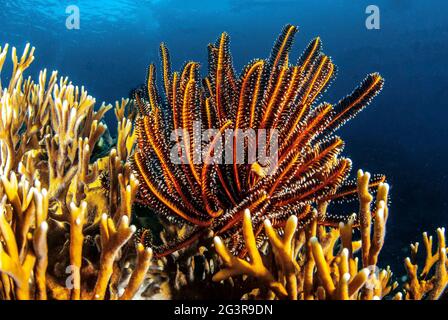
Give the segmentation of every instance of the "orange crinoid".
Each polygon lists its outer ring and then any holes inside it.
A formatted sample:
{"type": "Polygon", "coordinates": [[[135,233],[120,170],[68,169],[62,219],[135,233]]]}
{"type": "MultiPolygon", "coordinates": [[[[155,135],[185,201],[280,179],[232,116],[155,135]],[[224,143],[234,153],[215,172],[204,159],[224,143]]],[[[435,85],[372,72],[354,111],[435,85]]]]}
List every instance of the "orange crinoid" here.
{"type": "MultiPolygon", "coordinates": [[[[295,65],[290,63],[289,54],[297,28],[288,24],[275,43],[269,59],[252,60],[238,76],[232,65],[232,58],[229,51],[229,36],[224,32],[216,43],[209,45],[209,58],[208,75],[202,80],[199,74],[199,63],[187,62],[181,72],[172,72],[167,48],[162,43],[161,48],[163,96],[158,93],[155,82],[155,66],[149,66],[146,92],[137,92],[135,97],[140,113],[136,121],[138,145],[131,162],[142,186],[137,200],[174,223],[187,223],[193,226],[191,234],[175,243],[154,248],[156,255],[163,256],[188,245],[205,231],[212,230],[217,235],[229,239],[229,245],[234,251],[243,253],[241,223],[244,209],[249,208],[252,214],[255,231],[260,235],[263,220],[269,218],[275,227],[281,228],[289,216],[296,215],[302,226],[316,214],[312,207],[333,200],[341,200],[356,194],[356,186],[347,181],[351,167],[351,160],[339,156],[345,144],[334,132],[363,109],[382,88],[384,80],[378,73],[369,74],[353,92],[334,105],[317,101],[335,76],[335,66],[329,57],[321,52],[321,40],[317,38],[312,40],[295,65]],[[274,162],[206,162],[216,155],[220,134],[230,129],[234,131],[252,129],[269,129],[267,145],[276,145],[274,162]],[[189,139],[197,129],[204,131],[208,129],[217,129],[218,133],[208,141],[189,139]],[[172,160],[173,153],[183,159],[179,164],[172,160]],[[180,130],[180,136],[172,134],[180,130]]],[[[319,222],[329,226],[336,225],[345,218],[327,215],[318,217],[319,222]]],[[[243,140],[242,147],[246,155],[255,141],[243,140]]],[[[378,175],[372,182],[372,188],[386,178],[378,175]]],[[[234,145],[238,138],[236,132],[230,143],[234,145]]],[[[237,151],[233,150],[231,159],[235,160],[237,151]]]]}

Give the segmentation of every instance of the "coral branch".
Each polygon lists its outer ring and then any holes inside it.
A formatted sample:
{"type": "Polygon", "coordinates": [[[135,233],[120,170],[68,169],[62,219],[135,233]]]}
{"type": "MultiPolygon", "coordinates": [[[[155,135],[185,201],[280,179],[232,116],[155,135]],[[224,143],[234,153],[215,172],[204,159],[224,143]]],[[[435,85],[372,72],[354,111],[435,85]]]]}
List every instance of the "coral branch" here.
{"type": "Polygon", "coordinates": [[[274,279],[273,275],[269,271],[264,265],[256,244],[251,222],[250,212],[247,209],[244,213],[243,226],[243,233],[248,252],[250,259],[250,263],[240,258],[234,257],[225,246],[219,237],[214,238],[215,247],[218,253],[228,268],[220,270],[213,278],[214,281],[220,281],[235,276],[243,274],[247,274],[259,279],[263,283],[266,285],[280,297],[286,297],[287,293],[285,287],[274,279]]]}
{"type": "Polygon", "coordinates": [[[128,284],[124,292],[120,298],[120,300],[128,300],[132,299],[137,292],[143,282],[143,281],[150,266],[152,257],[152,251],[150,248],[146,248],[141,244],[137,244],[137,261],[135,269],[134,269],[128,284]]]}
{"type": "Polygon", "coordinates": [[[113,265],[121,248],[132,236],[136,229],[135,226],[129,226],[129,219],[127,216],[123,216],[120,221],[117,229],[112,219],[107,216],[107,214],[103,214],[100,225],[101,229],[101,248],[100,269],[94,291],[94,299],[104,299],[107,287],[113,271],[113,265]]]}

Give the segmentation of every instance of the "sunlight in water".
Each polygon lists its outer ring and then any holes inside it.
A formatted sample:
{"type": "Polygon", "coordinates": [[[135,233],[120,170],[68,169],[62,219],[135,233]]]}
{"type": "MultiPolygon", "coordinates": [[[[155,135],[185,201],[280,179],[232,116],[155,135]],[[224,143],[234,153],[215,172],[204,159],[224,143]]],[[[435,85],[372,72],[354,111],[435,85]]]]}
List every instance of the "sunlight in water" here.
{"type": "Polygon", "coordinates": [[[3,7],[0,13],[0,19],[2,20],[13,15],[18,24],[31,24],[37,28],[44,28],[48,30],[48,23],[58,23],[65,20],[70,14],[66,9],[71,6],[77,6],[79,9],[81,21],[90,28],[98,29],[101,33],[101,26],[112,23],[126,23],[137,20],[141,17],[142,10],[147,14],[148,24],[155,28],[158,25],[152,17],[152,8],[161,0],[80,0],[68,1],[50,0],[46,1],[24,0],[4,0],[2,5],[3,7]]]}

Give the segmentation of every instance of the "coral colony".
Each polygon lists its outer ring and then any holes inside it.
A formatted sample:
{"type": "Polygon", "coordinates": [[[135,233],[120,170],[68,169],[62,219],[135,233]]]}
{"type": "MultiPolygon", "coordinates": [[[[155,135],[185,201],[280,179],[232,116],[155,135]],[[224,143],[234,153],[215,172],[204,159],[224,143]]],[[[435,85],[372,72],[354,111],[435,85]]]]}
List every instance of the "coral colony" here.
{"type": "MultiPolygon", "coordinates": [[[[445,229],[437,229],[437,248],[433,249],[433,238],[424,233],[423,240],[426,256],[422,268],[418,270],[418,243],[412,244],[410,257],[405,259],[407,278],[400,288],[389,267],[382,269],[380,255],[384,244],[386,225],[389,216],[387,184],[384,177],[359,170],[354,181],[349,180],[352,161],[342,156],[344,141],[336,135],[337,130],[364,109],[380,91],[384,81],[378,73],[369,74],[352,93],[333,105],[319,100],[335,76],[335,65],[323,52],[320,38],[313,39],[295,64],[288,57],[297,28],[288,24],[275,43],[269,58],[251,60],[238,75],[232,65],[228,35],[224,32],[216,43],[209,45],[208,75],[201,79],[198,63],[190,61],[178,72],[172,72],[167,47],[161,44],[161,91],[157,87],[155,65],[149,66],[146,87],[136,91],[135,99],[118,101],[115,106],[118,134],[114,148],[108,148],[104,116],[113,106],[104,104],[95,109],[95,99],[56,72],[42,71],[36,82],[24,74],[34,59],[34,49],[27,45],[21,57],[12,49],[12,75],[0,85],[0,299],[160,299],[225,297],[239,299],[440,299],[448,282],[445,229]],[[356,200],[360,203],[358,213],[333,214],[331,205],[356,200]],[[195,139],[195,131],[207,134],[195,139]]],[[[9,46],[0,47],[0,73],[7,58],[9,46]]]]}

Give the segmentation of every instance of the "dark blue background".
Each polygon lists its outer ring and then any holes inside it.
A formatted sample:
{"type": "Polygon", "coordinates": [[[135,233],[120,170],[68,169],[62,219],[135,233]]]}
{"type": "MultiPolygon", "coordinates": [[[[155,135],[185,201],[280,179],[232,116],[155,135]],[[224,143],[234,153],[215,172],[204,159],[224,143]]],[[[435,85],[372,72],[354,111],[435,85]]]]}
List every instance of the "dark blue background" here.
{"type": "Polygon", "coordinates": [[[448,40],[447,1],[395,0],[312,0],[197,1],[175,0],[59,1],[2,0],[0,6],[0,43],[8,42],[21,50],[27,41],[37,47],[36,60],[30,72],[36,78],[38,70],[45,67],[59,70],[61,75],[68,75],[74,83],[84,85],[97,100],[111,102],[128,95],[129,91],[144,80],[148,62],[158,61],[158,44],[164,40],[171,50],[174,67],[178,68],[189,58],[206,65],[206,45],[216,39],[222,31],[230,32],[235,66],[239,69],[252,58],[267,56],[275,38],[286,23],[298,25],[300,29],[292,55],[297,56],[311,39],[318,35],[322,37],[325,52],[331,56],[338,67],[338,77],[324,98],[332,103],[351,91],[368,72],[379,71],[386,79],[385,88],[370,107],[339,132],[348,144],[345,153],[353,159],[354,167],[387,174],[391,187],[392,199],[386,246],[382,253],[383,263],[401,264],[410,241],[421,241],[421,231],[433,231],[436,226],[448,225],[446,193],[447,119],[448,82],[447,69],[448,40]],[[65,7],[72,4],[79,5],[81,12],[81,30],[70,31],[65,28],[65,7]],[[381,30],[367,30],[365,26],[365,7],[370,4],[378,5],[381,11],[381,30]]]}

